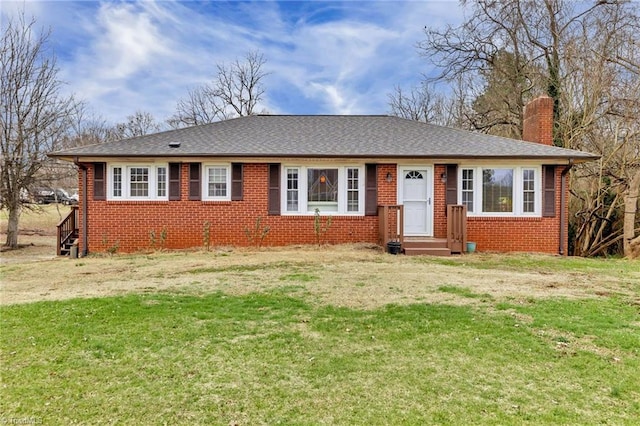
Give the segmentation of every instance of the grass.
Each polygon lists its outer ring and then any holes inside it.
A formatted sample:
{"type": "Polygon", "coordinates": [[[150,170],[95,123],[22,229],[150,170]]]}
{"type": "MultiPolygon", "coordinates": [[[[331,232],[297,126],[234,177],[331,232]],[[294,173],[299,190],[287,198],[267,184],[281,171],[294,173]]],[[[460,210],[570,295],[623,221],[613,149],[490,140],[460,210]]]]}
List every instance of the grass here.
{"type": "MultiPolygon", "coordinates": [[[[29,232],[43,232],[55,235],[55,225],[67,215],[72,208],[61,204],[49,204],[45,205],[29,204],[28,209],[24,209],[20,217],[19,226],[21,230],[29,232]]],[[[0,212],[0,231],[5,233],[8,221],[8,211],[3,208],[0,212]]]]}
{"type": "Polygon", "coordinates": [[[416,258],[418,262],[423,261],[450,266],[465,266],[485,270],[497,268],[516,271],[526,269],[534,269],[542,273],[565,272],[578,272],[582,273],[595,272],[603,272],[624,275],[637,273],[637,262],[620,259],[612,259],[592,258],[551,256],[529,254],[497,256],[493,254],[478,253],[470,256],[434,258],[416,258]]]}
{"type": "Polygon", "coordinates": [[[0,270],[0,422],[58,424],[411,424],[636,424],[640,414],[640,263],[616,259],[581,259],[534,255],[491,255],[480,253],[448,259],[390,256],[370,249],[353,247],[306,248],[155,253],[90,257],[82,259],[45,259],[24,255],[38,246],[3,254],[0,270]]]}
{"type": "Polygon", "coordinates": [[[135,295],[15,305],[2,308],[2,394],[0,410],[5,418],[39,418],[44,424],[118,422],[133,424],[184,423],[207,424],[407,424],[430,423],[480,424],[555,424],[598,423],[633,424],[640,415],[640,335],[637,306],[614,298],[583,300],[540,300],[525,305],[493,304],[459,306],[424,304],[390,305],[369,311],[311,304],[305,298],[276,292],[230,296],[219,292],[200,297],[170,294],[135,295]]]}

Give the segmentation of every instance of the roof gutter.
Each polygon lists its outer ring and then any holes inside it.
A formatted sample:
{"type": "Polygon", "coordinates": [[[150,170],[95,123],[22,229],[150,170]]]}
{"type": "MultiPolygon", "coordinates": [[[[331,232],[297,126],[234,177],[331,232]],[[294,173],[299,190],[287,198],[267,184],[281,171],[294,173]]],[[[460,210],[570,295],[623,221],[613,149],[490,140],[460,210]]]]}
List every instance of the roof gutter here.
{"type": "MultiPolygon", "coordinates": [[[[567,198],[566,194],[567,190],[567,175],[572,168],[574,164],[573,159],[569,159],[569,165],[565,167],[561,173],[561,191],[560,210],[559,233],[559,246],[558,253],[563,256],[567,255],[565,248],[565,233],[567,233],[567,229],[568,225],[565,224],[566,220],[566,212],[568,211],[567,204],[567,198]]],[[[567,235],[567,243],[568,241],[568,233],[567,235]]]]}
{"type": "MultiPolygon", "coordinates": [[[[405,154],[398,155],[390,154],[311,154],[289,153],[266,154],[228,153],[174,153],[144,154],[106,154],[94,153],[92,154],[82,154],[83,158],[98,159],[110,158],[115,159],[132,159],[183,158],[187,159],[212,157],[221,158],[261,160],[281,159],[285,158],[292,159],[296,158],[309,159],[376,159],[381,161],[414,159],[439,161],[448,160],[454,161],[465,160],[487,160],[502,161],[525,160],[539,160],[552,161],[556,164],[576,164],[596,160],[601,156],[589,155],[576,157],[531,155],[527,156],[512,155],[498,156],[470,154],[437,154],[427,155],[405,154]]],[[[49,156],[65,161],[77,161],[78,156],[54,155],[49,156]]]]}
{"type": "Polygon", "coordinates": [[[88,234],[87,227],[88,221],[87,212],[88,214],[87,198],[87,190],[88,186],[87,182],[88,172],[87,173],[88,168],[84,163],[80,163],[77,156],[72,159],[74,163],[82,172],[82,208],[82,219],[80,225],[82,229],[82,238],[81,257],[87,256],[88,252],[88,240],[87,242],[88,234]]]}

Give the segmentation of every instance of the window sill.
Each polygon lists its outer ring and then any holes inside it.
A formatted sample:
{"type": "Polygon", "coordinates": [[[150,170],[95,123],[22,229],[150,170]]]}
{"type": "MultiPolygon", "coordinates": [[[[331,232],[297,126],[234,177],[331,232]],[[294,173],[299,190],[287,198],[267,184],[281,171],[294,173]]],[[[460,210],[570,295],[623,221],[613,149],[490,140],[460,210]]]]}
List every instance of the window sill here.
{"type": "MultiPolygon", "coordinates": [[[[322,210],[319,214],[320,217],[325,217],[332,216],[330,217],[353,218],[358,218],[365,217],[364,212],[345,213],[335,212],[322,212],[322,210]]],[[[315,212],[282,212],[279,216],[288,217],[304,217],[311,218],[315,217],[315,212]]]]}
{"type": "Polygon", "coordinates": [[[468,215],[467,218],[468,221],[526,221],[537,222],[542,220],[544,218],[541,216],[531,216],[509,215],[468,215]]]}
{"type": "Polygon", "coordinates": [[[127,204],[131,205],[148,204],[167,204],[171,202],[166,199],[148,199],[144,200],[126,199],[118,200],[120,199],[107,199],[107,204],[121,205],[125,205],[127,204]]]}
{"type": "Polygon", "coordinates": [[[219,205],[230,205],[234,202],[228,199],[222,200],[208,199],[204,199],[202,200],[196,200],[194,201],[198,201],[203,204],[207,204],[212,205],[212,204],[219,205]]]}

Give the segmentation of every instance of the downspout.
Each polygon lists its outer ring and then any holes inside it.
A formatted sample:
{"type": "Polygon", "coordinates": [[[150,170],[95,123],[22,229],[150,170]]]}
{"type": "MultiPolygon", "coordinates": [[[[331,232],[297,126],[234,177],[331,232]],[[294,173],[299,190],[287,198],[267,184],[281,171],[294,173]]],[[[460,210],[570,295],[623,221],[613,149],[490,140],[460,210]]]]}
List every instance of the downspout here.
{"type": "Polygon", "coordinates": [[[84,257],[88,255],[88,240],[87,242],[88,234],[87,227],[88,221],[87,214],[88,210],[87,203],[87,189],[88,187],[87,182],[87,178],[88,174],[86,165],[82,163],[78,162],[78,157],[74,157],[74,164],[79,167],[80,170],[82,170],[82,179],[83,183],[82,190],[82,219],[81,223],[82,231],[82,240],[81,257],[84,257]]]}
{"type": "Polygon", "coordinates": [[[561,173],[561,199],[560,210],[559,233],[559,255],[565,256],[564,240],[567,205],[566,188],[567,190],[566,176],[573,166],[573,159],[569,158],[569,164],[561,173]]]}

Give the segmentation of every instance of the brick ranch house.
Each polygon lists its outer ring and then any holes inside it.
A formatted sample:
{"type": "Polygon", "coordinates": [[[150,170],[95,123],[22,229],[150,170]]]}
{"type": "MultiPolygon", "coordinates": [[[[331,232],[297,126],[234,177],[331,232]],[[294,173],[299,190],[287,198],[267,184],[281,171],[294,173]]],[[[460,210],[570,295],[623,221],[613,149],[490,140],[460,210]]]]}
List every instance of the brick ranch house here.
{"type": "Polygon", "coordinates": [[[592,154],[552,146],[553,105],[549,97],[540,97],[526,107],[524,137],[528,142],[453,129],[389,116],[251,116],[52,153],[51,157],[76,163],[79,170],[79,207],[60,228],[59,253],[75,239],[80,255],[116,248],[125,252],[149,249],[153,245],[171,249],[203,247],[207,232],[210,246],[250,246],[246,230],[253,228],[258,218],[270,229],[262,244],[269,246],[316,243],[314,221],[317,208],[323,223],[330,214],[333,222],[321,239],[328,244],[368,242],[386,245],[383,239],[400,237],[408,254],[411,238],[423,241],[446,239],[452,225],[448,221],[447,205],[464,206],[462,219],[467,239],[476,242],[479,251],[567,253],[567,173],[573,164],[598,158],[592,154]]]}

